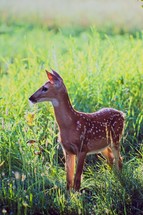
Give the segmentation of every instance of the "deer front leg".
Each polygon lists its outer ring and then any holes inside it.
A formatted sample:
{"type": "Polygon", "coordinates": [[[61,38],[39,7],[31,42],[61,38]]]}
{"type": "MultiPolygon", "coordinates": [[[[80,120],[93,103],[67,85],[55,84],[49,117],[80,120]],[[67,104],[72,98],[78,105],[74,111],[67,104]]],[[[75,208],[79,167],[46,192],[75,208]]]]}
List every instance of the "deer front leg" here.
{"type": "Polygon", "coordinates": [[[74,180],[74,189],[75,191],[79,191],[81,182],[81,177],[83,169],[84,162],[86,155],[86,153],[84,152],[80,152],[77,157],[77,165],[76,172],[74,180]]]}
{"type": "Polygon", "coordinates": [[[75,155],[71,154],[70,154],[67,152],[65,152],[65,161],[66,175],[67,186],[67,190],[71,189],[73,186],[74,171],[75,169],[75,155]]]}

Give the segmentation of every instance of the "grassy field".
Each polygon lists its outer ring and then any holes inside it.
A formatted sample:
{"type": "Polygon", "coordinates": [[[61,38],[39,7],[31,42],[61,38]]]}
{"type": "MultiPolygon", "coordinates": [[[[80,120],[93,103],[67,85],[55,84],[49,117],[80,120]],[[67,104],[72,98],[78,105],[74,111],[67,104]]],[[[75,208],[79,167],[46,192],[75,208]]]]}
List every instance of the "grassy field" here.
{"type": "Polygon", "coordinates": [[[72,28],[50,28],[42,25],[17,23],[13,22],[6,23],[0,22],[0,153],[0,214],[67,214],[71,215],[80,214],[93,214],[100,215],[107,214],[111,215],[122,214],[128,215],[132,214],[136,215],[143,214],[143,99],[143,36],[141,32],[127,33],[117,28],[97,30],[93,27],[87,28],[78,27],[72,28]],[[60,73],[64,79],[73,105],[77,109],[81,111],[90,112],[98,110],[103,107],[111,107],[119,109],[126,113],[126,126],[121,149],[124,160],[124,164],[122,173],[118,175],[111,170],[103,159],[94,155],[88,156],[84,168],[81,192],[71,191],[70,195],[65,189],[65,179],[64,160],[61,148],[57,141],[58,130],[55,121],[51,104],[47,103],[43,103],[30,107],[28,100],[29,96],[47,80],[45,72],[45,68],[50,69],[50,67],[54,69],[60,73]]]}

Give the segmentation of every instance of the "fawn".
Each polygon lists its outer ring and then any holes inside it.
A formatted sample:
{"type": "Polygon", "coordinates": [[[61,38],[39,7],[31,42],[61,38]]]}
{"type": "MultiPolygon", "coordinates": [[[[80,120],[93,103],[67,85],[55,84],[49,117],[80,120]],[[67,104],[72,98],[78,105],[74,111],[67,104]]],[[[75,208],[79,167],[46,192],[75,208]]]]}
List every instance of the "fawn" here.
{"type": "Polygon", "coordinates": [[[68,190],[72,188],[77,192],[80,188],[81,180],[81,176],[83,169],[84,162],[86,155],[93,153],[101,153],[106,158],[109,165],[112,166],[114,163],[116,168],[119,171],[122,167],[122,158],[120,154],[120,141],[123,133],[124,127],[125,117],[124,113],[115,109],[109,108],[104,108],[96,112],[92,113],[85,113],[76,111],[72,106],[69,98],[67,90],[64,84],[63,80],[58,73],[52,70],[53,73],[46,71],[49,81],[47,82],[32,95],[29,99],[32,103],[36,103],[46,101],[51,101],[54,108],[55,117],[57,121],[60,133],[60,140],[63,150],[65,158],[66,175],[67,187],[68,190]],[[77,157],[77,165],[75,174],[74,178],[75,161],[75,157],[77,157]]]}

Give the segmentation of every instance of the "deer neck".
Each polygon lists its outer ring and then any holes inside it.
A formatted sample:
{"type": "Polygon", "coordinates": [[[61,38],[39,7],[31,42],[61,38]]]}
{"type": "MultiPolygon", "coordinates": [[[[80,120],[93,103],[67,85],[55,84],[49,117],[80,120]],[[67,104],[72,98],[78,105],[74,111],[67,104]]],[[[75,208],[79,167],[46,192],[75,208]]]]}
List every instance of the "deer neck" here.
{"type": "Polygon", "coordinates": [[[76,112],[72,106],[67,92],[65,90],[65,92],[61,94],[58,98],[52,100],[52,102],[54,109],[56,119],[58,124],[61,129],[72,125],[74,118],[76,114],[76,112]]]}

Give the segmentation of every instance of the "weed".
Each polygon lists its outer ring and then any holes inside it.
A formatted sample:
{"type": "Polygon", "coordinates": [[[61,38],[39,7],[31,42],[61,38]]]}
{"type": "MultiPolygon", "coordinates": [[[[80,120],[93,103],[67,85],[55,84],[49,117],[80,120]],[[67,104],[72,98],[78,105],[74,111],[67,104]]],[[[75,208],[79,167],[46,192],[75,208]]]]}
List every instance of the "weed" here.
{"type": "Polygon", "coordinates": [[[83,30],[77,33],[72,30],[72,34],[65,29],[56,31],[37,25],[31,27],[27,24],[16,25],[11,23],[0,37],[0,79],[0,149],[1,153],[0,160],[0,213],[19,214],[135,214],[143,214],[143,182],[142,177],[143,169],[142,165],[143,159],[142,143],[143,119],[143,75],[142,71],[143,63],[142,55],[143,57],[142,33],[139,37],[126,34],[100,34],[94,27],[83,30]],[[90,112],[95,111],[103,107],[113,107],[121,110],[126,113],[126,124],[124,137],[122,141],[122,154],[124,158],[124,165],[123,172],[119,175],[109,169],[102,160],[97,159],[93,156],[87,158],[86,164],[84,169],[81,193],[75,193],[72,190],[70,194],[65,190],[65,176],[63,155],[60,147],[58,143],[58,129],[54,119],[53,109],[50,104],[43,103],[31,108],[28,103],[28,98],[40,85],[46,81],[45,68],[49,69],[51,67],[58,71],[64,79],[71,99],[74,107],[80,111],[90,112]]]}

